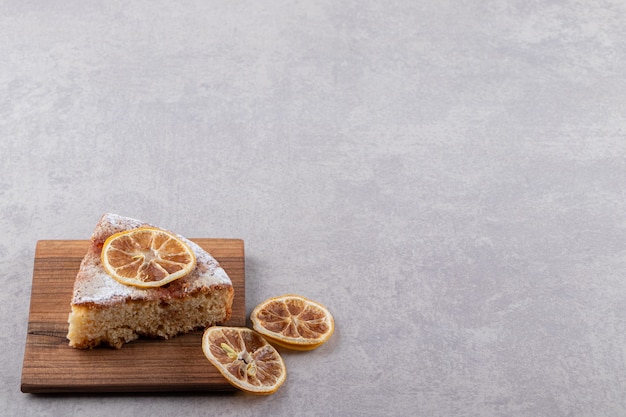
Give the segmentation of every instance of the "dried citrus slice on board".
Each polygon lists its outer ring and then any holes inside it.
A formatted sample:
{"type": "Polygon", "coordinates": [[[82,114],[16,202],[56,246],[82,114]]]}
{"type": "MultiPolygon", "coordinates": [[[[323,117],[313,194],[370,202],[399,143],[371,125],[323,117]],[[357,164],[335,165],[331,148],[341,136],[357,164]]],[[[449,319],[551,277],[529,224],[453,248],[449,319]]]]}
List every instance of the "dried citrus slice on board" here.
{"type": "Polygon", "coordinates": [[[123,284],[146,288],[161,286],[185,276],[195,268],[196,260],[194,253],[190,247],[176,235],[161,229],[144,227],[120,232],[112,235],[105,241],[102,249],[101,258],[104,270],[115,279],[123,284]]]}
{"type": "Polygon", "coordinates": [[[214,326],[206,329],[202,339],[202,349],[207,358],[232,385],[244,391],[256,394],[272,394],[282,385],[286,378],[286,370],[285,365],[281,357],[274,347],[267,342],[262,336],[250,329],[242,327],[230,327],[214,326]]]}
{"type": "Polygon", "coordinates": [[[334,321],[333,317],[326,307],[318,303],[298,295],[289,294],[269,299],[258,305],[252,312],[250,317],[255,330],[264,336],[271,342],[283,347],[296,350],[309,350],[317,348],[328,340],[334,331],[334,321]]]}

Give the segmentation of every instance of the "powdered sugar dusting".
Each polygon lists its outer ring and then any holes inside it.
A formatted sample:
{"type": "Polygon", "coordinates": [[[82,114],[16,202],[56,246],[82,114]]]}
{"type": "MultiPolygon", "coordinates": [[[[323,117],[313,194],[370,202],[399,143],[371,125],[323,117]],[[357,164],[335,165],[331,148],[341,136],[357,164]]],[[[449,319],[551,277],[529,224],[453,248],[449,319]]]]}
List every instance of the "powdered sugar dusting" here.
{"type": "Polygon", "coordinates": [[[182,236],[175,234],[189,246],[196,256],[196,268],[188,275],[175,281],[164,287],[152,288],[140,288],[121,284],[105,272],[101,264],[100,257],[101,245],[108,236],[121,231],[144,226],[155,226],[133,219],[109,213],[103,216],[96,227],[92,236],[92,245],[82,262],[74,287],[73,304],[87,304],[110,305],[127,300],[145,300],[164,299],[184,296],[201,288],[217,285],[232,285],[230,278],[216,260],[207,252],[195,243],[182,236]]]}

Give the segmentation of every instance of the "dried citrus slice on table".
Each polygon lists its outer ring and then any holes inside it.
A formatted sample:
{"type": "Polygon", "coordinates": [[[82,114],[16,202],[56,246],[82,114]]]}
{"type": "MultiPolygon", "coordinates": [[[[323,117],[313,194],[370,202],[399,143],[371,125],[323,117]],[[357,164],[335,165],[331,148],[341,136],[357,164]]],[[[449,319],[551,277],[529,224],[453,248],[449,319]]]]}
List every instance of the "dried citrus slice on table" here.
{"type": "Polygon", "coordinates": [[[115,279],[123,284],[146,288],[162,286],[187,275],[195,268],[196,260],[193,250],[182,240],[172,233],[160,229],[143,227],[120,232],[112,235],[105,241],[102,249],[101,258],[105,271],[115,279]]]}
{"type": "Polygon", "coordinates": [[[281,357],[274,347],[267,342],[262,336],[250,329],[242,327],[230,327],[214,326],[206,329],[202,339],[202,349],[207,358],[232,385],[244,391],[256,394],[270,394],[275,392],[286,379],[286,370],[285,365],[281,357]]]}
{"type": "Polygon", "coordinates": [[[334,331],[334,319],[328,309],[323,305],[298,295],[289,294],[269,299],[258,305],[252,312],[250,317],[255,330],[264,336],[271,342],[283,347],[296,350],[309,350],[317,348],[327,341],[334,331]]]}

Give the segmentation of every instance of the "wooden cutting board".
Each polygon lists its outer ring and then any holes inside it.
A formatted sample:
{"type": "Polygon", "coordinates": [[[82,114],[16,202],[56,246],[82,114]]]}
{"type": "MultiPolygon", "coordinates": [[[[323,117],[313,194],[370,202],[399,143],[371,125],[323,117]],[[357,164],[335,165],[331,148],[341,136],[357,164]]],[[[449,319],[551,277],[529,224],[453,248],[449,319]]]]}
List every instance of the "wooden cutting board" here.
{"type": "MultiPolygon", "coordinates": [[[[74,279],[89,245],[89,241],[75,240],[42,240],[37,243],[35,255],[30,309],[21,383],[21,390],[26,393],[115,392],[215,391],[226,391],[234,389],[205,358],[201,348],[202,330],[167,340],[155,340],[141,339],[127,344],[119,350],[107,347],[100,347],[90,350],[80,350],[70,347],[66,338],[74,279]]],[[[231,278],[235,292],[231,319],[226,325],[245,326],[245,269],[243,241],[238,239],[203,239],[191,239],[214,256],[231,278]]]]}

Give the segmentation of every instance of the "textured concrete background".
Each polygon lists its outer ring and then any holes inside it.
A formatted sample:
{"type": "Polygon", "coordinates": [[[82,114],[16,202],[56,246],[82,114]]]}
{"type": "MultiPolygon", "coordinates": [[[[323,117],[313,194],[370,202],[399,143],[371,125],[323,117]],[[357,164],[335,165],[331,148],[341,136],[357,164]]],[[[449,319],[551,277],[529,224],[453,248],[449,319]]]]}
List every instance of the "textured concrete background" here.
{"type": "Polygon", "coordinates": [[[0,291],[2,359],[0,413],[10,416],[110,416],[114,415],[215,416],[297,415],[302,416],[626,416],[626,78],[626,5],[622,0],[560,1],[501,0],[182,2],[67,1],[0,1],[0,291]],[[248,312],[265,298],[287,292],[301,293],[326,304],[336,316],[337,332],[327,345],[310,353],[285,355],[290,378],[276,395],[261,398],[244,395],[33,396],[19,392],[35,244],[38,239],[86,239],[105,210],[140,218],[194,237],[234,237],[246,240],[248,312]]]}

